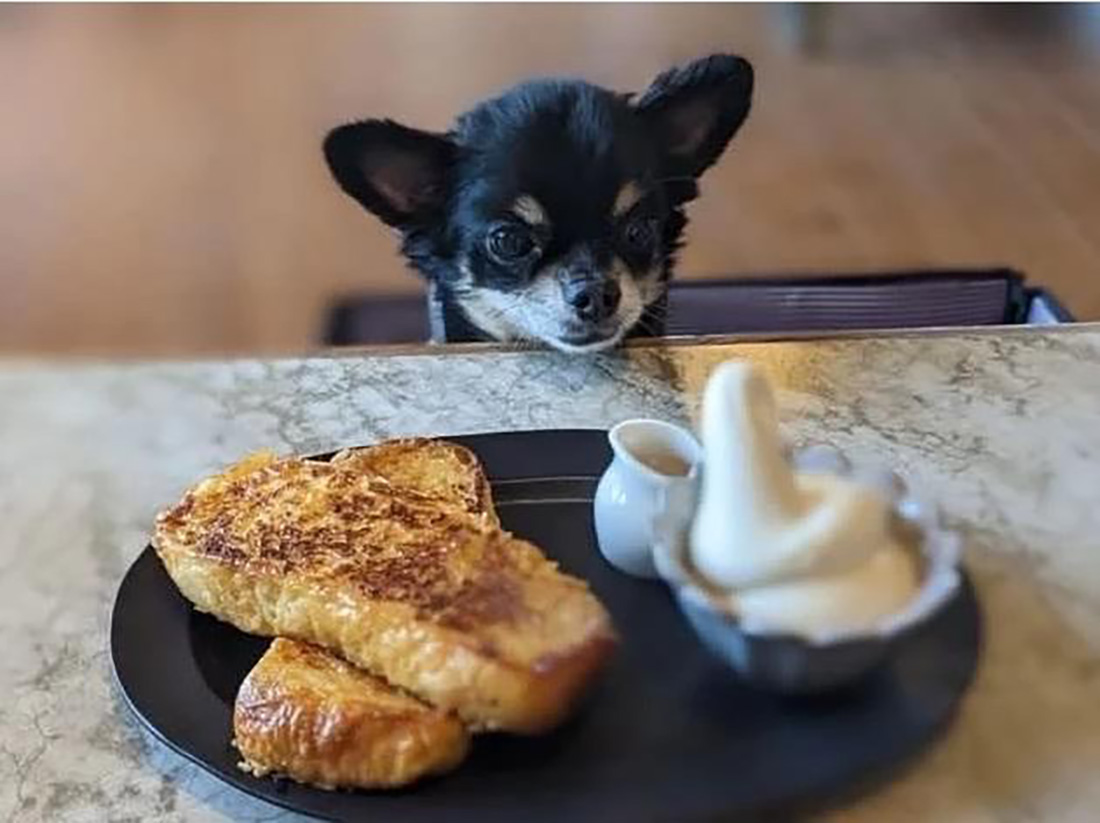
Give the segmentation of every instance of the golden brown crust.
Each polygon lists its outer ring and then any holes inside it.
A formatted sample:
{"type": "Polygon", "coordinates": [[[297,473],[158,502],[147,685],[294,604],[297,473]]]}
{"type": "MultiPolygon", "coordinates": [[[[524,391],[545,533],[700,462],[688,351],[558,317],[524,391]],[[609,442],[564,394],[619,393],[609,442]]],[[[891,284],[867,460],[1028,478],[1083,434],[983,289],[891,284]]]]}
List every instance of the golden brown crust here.
{"type": "Polygon", "coordinates": [[[331,464],[263,455],[247,460],[189,490],[181,503],[158,518],[154,545],[179,589],[197,606],[253,634],[282,635],[319,644],[437,706],[457,711],[472,727],[535,733],[560,722],[603,661],[615,640],[608,615],[582,582],[563,574],[534,547],[493,527],[483,516],[361,471],[364,460],[345,457],[331,464]]]}
{"type": "Polygon", "coordinates": [[[476,455],[467,448],[448,441],[428,438],[406,438],[387,441],[373,446],[342,451],[333,458],[334,463],[342,463],[363,473],[379,475],[396,487],[429,496],[459,507],[474,515],[484,515],[493,526],[500,526],[492,500],[490,483],[476,455]]]}
{"type": "Polygon", "coordinates": [[[387,788],[405,785],[429,775],[447,772],[461,762],[469,748],[469,735],[456,717],[428,706],[315,646],[281,638],[275,640],[241,685],[234,708],[234,743],[243,757],[242,768],[257,776],[276,774],[321,787],[387,788]]]}

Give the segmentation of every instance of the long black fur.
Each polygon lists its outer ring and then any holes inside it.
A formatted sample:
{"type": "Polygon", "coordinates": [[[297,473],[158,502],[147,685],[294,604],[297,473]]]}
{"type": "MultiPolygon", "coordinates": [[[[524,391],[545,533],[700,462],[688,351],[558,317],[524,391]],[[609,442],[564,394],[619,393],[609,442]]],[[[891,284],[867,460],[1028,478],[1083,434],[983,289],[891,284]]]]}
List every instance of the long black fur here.
{"type": "MultiPolygon", "coordinates": [[[[659,225],[658,262],[663,283],[671,277],[687,218],[683,206],[698,196],[697,178],[718,159],[749,112],[753,87],[753,68],[739,56],[716,55],[661,74],[640,96],[617,93],[577,80],[541,80],[521,84],[461,115],[446,134],[424,132],[386,120],[366,120],[335,128],[324,142],[327,163],[341,189],[402,235],[401,251],[414,269],[427,278],[453,317],[470,285],[507,292],[524,288],[532,269],[502,264],[485,250],[485,232],[520,194],[534,194],[550,214],[553,230],[539,254],[538,266],[566,264],[581,247],[592,266],[607,268],[616,256],[631,270],[645,271],[651,261],[634,259],[608,231],[608,217],[618,192],[627,181],[637,181],[649,194],[639,207],[659,225]]],[[[632,332],[638,334],[660,332],[660,298],[632,332]]],[[[453,321],[447,329],[448,340],[477,338],[478,327],[453,321]]]]}

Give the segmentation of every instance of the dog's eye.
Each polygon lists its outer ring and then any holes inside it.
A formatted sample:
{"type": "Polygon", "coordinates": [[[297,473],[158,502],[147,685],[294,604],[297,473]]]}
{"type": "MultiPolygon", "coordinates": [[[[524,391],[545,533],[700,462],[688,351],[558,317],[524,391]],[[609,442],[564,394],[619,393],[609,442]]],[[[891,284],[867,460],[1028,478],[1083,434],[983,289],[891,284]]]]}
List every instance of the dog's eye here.
{"type": "Polygon", "coordinates": [[[627,223],[623,231],[623,239],[630,249],[636,251],[649,251],[652,247],[656,238],[656,226],[654,220],[647,218],[638,218],[627,223]]]}
{"type": "Polygon", "coordinates": [[[503,225],[493,229],[487,237],[487,246],[490,253],[500,261],[512,262],[526,257],[534,251],[536,244],[530,232],[517,226],[509,225],[503,225]]]}

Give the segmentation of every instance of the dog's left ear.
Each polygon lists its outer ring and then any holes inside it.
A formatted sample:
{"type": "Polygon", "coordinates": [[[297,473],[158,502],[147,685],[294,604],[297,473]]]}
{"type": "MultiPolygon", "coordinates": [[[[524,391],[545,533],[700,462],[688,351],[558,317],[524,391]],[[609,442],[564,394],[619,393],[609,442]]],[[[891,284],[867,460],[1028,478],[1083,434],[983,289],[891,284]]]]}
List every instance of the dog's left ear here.
{"type": "Polygon", "coordinates": [[[324,142],[324,154],[331,172],[342,189],[388,225],[405,230],[429,219],[445,202],[451,166],[454,160],[455,146],[446,136],[410,128],[389,120],[370,120],[345,125],[330,131],[324,142]]]}
{"type": "Polygon", "coordinates": [[[754,81],[752,66],[745,59],[730,55],[713,55],[663,73],[634,102],[635,109],[656,133],[669,176],[696,178],[718,159],[749,113],[754,81]]]}

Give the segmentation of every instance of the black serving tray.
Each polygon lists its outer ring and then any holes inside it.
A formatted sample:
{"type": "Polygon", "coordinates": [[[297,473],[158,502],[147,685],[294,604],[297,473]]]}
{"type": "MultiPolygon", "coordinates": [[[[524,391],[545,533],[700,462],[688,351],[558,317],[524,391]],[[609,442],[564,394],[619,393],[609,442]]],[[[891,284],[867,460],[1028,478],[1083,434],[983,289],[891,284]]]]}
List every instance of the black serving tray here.
{"type": "Polygon", "coordinates": [[[606,564],[596,549],[590,505],[599,476],[611,457],[603,431],[557,430],[454,437],[480,455],[491,481],[504,527],[536,543],[570,573],[586,579],[612,615],[623,640],[608,670],[583,710],[567,726],[544,738],[478,737],[468,760],[451,774],[396,792],[323,791],[283,781],[255,778],[237,769],[238,755],[230,745],[232,705],[238,685],[269,643],[194,611],[174,586],[150,546],[125,575],[114,604],[110,649],[118,681],[134,714],[162,741],[230,785],[279,806],[330,820],[457,821],[684,821],[789,816],[853,797],[893,775],[945,730],[974,675],[980,647],[980,613],[968,581],[953,602],[899,649],[892,661],[858,687],[826,698],[790,699],[751,690],[704,650],[662,584],[629,578],[606,564]]]}

